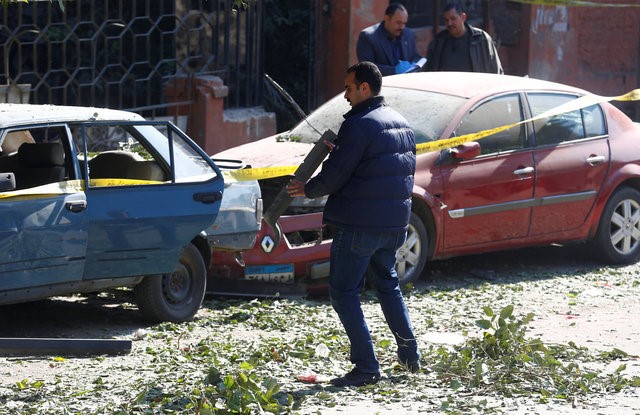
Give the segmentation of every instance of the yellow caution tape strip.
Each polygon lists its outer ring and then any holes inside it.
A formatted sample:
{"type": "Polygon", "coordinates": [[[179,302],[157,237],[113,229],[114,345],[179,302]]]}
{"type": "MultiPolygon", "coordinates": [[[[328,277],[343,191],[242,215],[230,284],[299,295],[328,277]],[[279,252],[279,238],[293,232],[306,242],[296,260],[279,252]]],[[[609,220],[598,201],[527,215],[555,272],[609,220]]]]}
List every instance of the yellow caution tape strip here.
{"type": "Polygon", "coordinates": [[[226,170],[222,172],[225,179],[240,181],[257,180],[278,177],[294,174],[298,167],[299,166],[277,166],[275,167],[253,168],[234,170],[226,170]]]}
{"type": "MultiPolygon", "coordinates": [[[[0,199],[5,199],[12,198],[20,200],[25,200],[65,194],[75,193],[86,189],[85,180],[70,180],[68,181],[53,183],[26,189],[4,193],[0,193],[0,199]]],[[[105,179],[94,179],[90,180],[90,187],[100,187],[121,186],[140,185],[159,184],[164,182],[133,179],[111,178],[105,179]]]]}

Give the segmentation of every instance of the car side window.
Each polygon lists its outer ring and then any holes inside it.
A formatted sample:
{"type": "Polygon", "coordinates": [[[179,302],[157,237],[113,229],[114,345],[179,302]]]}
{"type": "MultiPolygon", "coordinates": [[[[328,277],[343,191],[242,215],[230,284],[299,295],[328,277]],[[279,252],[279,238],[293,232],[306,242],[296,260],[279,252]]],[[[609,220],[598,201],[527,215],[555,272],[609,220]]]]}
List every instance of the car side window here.
{"type": "MultiPolygon", "coordinates": [[[[605,135],[604,113],[598,104],[587,107],[557,114],[533,121],[537,146],[556,145],[564,142],[605,135]]],[[[528,100],[534,117],[538,116],[559,106],[578,98],[578,95],[545,93],[528,93],[528,100]]]]}
{"type": "MultiPolygon", "coordinates": [[[[158,156],[157,149],[142,141],[138,132],[132,125],[78,125],[72,127],[72,135],[76,146],[84,156],[78,156],[83,175],[85,171],[85,164],[88,164],[90,187],[160,184],[169,180],[171,170],[163,160],[158,156]],[[86,138],[86,154],[82,151],[84,147],[83,140],[83,134],[86,138]]],[[[163,144],[168,148],[168,141],[163,144]]]]}
{"type": "Polygon", "coordinates": [[[2,140],[0,155],[0,172],[13,174],[14,185],[3,185],[4,190],[20,190],[49,184],[62,182],[74,178],[73,160],[69,155],[69,147],[65,127],[60,125],[52,125],[43,127],[33,127],[26,129],[16,129],[8,131],[2,140]]]}
{"type": "Polygon", "coordinates": [[[581,110],[583,121],[585,128],[586,138],[602,136],[607,134],[604,114],[602,109],[600,105],[595,105],[588,107],[581,110]]]}
{"type": "MultiPolygon", "coordinates": [[[[485,102],[474,108],[464,117],[455,132],[456,136],[471,134],[499,127],[518,123],[523,121],[523,115],[521,102],[519,94],[510,94],[497,97],[485,102]]],[[[524,124],[520,124],[513,127],[480,139],[481,154],[489,154],[493,153],[519,149],[525,147],[526,143],[525,129],[524,124]]]]}

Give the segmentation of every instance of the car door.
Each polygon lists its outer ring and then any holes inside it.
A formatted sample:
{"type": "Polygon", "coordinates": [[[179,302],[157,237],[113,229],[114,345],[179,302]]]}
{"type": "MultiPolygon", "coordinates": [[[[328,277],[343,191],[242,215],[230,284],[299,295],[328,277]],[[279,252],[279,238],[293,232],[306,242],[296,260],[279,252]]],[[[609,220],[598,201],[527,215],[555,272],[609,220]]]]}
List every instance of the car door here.
{"type": "MultiPolygon", "coordinates": [[[[609,167],[610,155],[604,115],[599,104],[560,114],[534,121],[536,145],[534,153],[536,174],[535,196],[537,203],[532,212],[531,236],[567,231],[574,229],[582,225],[594,204],[609,167]]],[[[527,98],[534,117],[576,98],[575,95],[552,93],[528,93],[527,98]]]]}
{"type": "MultiPolygon", "coordinates": [[[[525,237],[528,232],[534,184],[534,163],[532,150],[527,146],[526,126],[522,124],[479,140],[482,155],[469,160],[444,164],[441,168],[444,190],[442,197],[444,207],[444,247],[451,252],[457,250],[461,252],[468,248],[475,249],[478,245],[493,244],[512,239],[525,237]]],[[[520,94],[512,93],[491,98],[472,108],[463,118],[455,132],[457,136],[479,132],[501,126],[517,123],[523,120],[523,108],[520,94]]]]}
{"type": "MultiPolygon", "coordinates": [[[[29,289],[32,293],[40,286],[49,291],[57,284],[77,281],[82,278],[87,237],[86,218],[86,199],[81,184],[71,181],[75,178],[74,155],[64,125],[47,125],[11,129],[2,133],[3,152],[0,158],[0,170],[3,176],[12,176],[17,187],[0,192],[0,290],[5,291],[29,289]],[[19,143],[8,143],[20,136],[19,143]]],[[[5,302],[19,301],[22,294],[18,291],[5,293],[5,302]]]]}
{"type": "Polygon", "coordinates": [[[91,279],[167,273],[174,270],[181,252],[192,239],[214,222],[220,207],[223,188],[222,175],[208,157],[189,139],[168,123],[119,122],[115,123],[83,124],[75,128],[76,139],[86,145],[84,169],[89,179],[86,195],[87,201],[89,239],[84,279],[91,279]]]}

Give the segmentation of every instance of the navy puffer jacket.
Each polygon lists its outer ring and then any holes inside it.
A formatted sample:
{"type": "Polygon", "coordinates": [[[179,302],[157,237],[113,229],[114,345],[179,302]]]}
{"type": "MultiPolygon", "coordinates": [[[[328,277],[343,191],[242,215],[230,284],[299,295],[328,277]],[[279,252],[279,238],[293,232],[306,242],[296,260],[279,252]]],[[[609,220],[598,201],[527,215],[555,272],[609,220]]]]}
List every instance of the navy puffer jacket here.
{"type": "Polygon", "coordinates": [[[335,142],[335,146],[322,166],[321,172],[305,185],[305,195],[311,199],[329,194],[323,217],[324,222],[350,230],[381,231],[399,231],[407,228],[411,210],[411,199],[416,161],[415,156],[416,149],[413,131],[404,117],[385,104],[383,97],[377,96],[356,105],[346,114],[335,142]]]}

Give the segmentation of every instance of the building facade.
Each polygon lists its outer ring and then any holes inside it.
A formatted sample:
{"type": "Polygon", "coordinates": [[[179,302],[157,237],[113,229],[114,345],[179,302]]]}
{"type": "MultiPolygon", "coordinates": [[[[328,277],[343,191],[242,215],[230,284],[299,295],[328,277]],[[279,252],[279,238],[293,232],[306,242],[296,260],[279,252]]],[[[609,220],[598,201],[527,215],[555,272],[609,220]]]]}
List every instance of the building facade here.
{"type": "MultiPolygon", "coordinates": [[[[603,96],[617,96],[638,88],[640,76],[640,6],[628,0],[610,1],[593,7],[537,5],[516,1],[497,0],[482,2],[483,10],[472,23],[488,31],[497,43],[505,74],[534,77],[573,85],[603,96]]],[[[330,0],[316,3],[318,46],[315,57],[316,90],[318,104],[341,91],[345,68],[357,61],[355,46],[359,32],[364,28],[381,20],[388,3],[362,0],[330,0]]],[[[424,54],[433,34],[445,29],[438,20],[430,25],[410,28],[416,35],[419,51],[424,54]]],[[[637,103],[616,103],[631,117],[640,122],[640,110],[637,103]]],[[[430,1],[427,7],[440,7],[444,2],[430,1]]]]}

